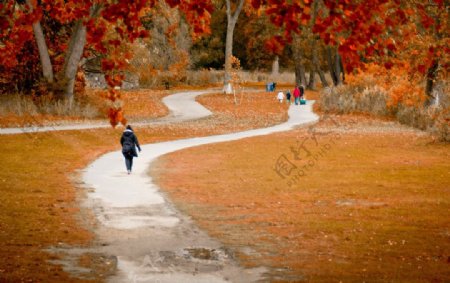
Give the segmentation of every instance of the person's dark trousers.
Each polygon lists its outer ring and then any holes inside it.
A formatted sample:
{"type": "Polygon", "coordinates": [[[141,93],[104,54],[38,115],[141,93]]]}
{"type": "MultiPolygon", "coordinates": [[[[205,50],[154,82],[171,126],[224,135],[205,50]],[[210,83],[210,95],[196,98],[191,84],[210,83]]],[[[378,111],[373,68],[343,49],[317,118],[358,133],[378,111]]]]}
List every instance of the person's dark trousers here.
{"type": "Polygon", "coordinates": [[[125,154],[124,157],[125,157],[125,161],[126,167],[128,172],[131,172],[133,163],[133,156],[131,155],[125,154]]]}

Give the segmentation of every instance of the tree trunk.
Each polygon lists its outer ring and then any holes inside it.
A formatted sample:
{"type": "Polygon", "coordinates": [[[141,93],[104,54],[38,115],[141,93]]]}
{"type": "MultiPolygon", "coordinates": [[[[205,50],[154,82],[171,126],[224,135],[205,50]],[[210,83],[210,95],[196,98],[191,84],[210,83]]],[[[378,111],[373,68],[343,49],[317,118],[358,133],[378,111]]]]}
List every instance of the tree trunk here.
{"type": "Polygon", "coordinates": [[[309,79],[308,83],[307,88],[308,89],[312,90],[315,89],[315,67],[313,66],[311,66],[310,75],[309,74],[309,79]]]}
{"type": "Polygon", "coordinates": [[[335,65],[334,63],[335,70],[336,82],[336,86],[341,84],[342,80],[341,79],[341,71],[342,73],[341,64],[341,58],[338,52],[337,48],[336,46],[335,61],[335,65]]]}
{"type": "Polygon", "coordinates": [[[425,91],[427,96],[427,98],[429,104],[431,100],[435,98],[433,95],[433,90],[436,78],[437,72],[439,65],[439,64],[438,60],[434,60],[432,66],[428,69],[426,79],[426,87],[425,91]]]}
{"type": "Polygon", "coordinates": [[[333,60],[333,56],[330,45],[329,47],[328,45],[327,50],[327,54],[326,54],[328,65],[328,69],[330,72],[331,79],[333,80],[333,83],[336,87],[338,84],[338,80],[335,67],[334,68],[333,60]]]}
{"type": "Polygon", "coordinates": [[[323,72],[320,66],[320,61],[319,61],[317,52],[316,47],[316,40],[314,40],[314,45],[312,48],[312,64],[316,71],[318,73],[323,87],[328,87],[328,85],[329,85],[323,72]]]}
{"type": "MultiPolygon", "coordinates": [[[[317,46],[317,38],[315,34],[314,34],[312,30],[313,26],[316,21],[317,15],[319,11],[320,0],[314,0],[312,6],[312,18],[310,24],[310,29],[312,36],[311,42],[312,60],[312,72],[310,73],[317,73],[319,76],[323,87],[327,87],[328,83],[324,74],[320,66],[320,63],[318,55],[317,46]]],[[[308,88],[312,89],[316,86],[314,86],[315,80],[315,74],[314,76],[310,77],[310,81],[308,85],[308,88]]],[[[331,61],[332,60],[329,60],[329,65],[331,61]]],[[[331,76],[333,77],[332,73],[331,76]]]]}
{"type": "Polygon", "coordinates": [[[337,49],[335,58],[336,64],[335,62],[336,69],[336,73],[338,80],[338,84],[344,83],[345,81],[345,74],[342,61],[342,58],[339,53],[337,49]],[[342,74],[342,78],[341,76],[342,74]]]}
{"type": "Polygon", "coordinates": [[[231,9],[231,0],[226,0],[227,10],[227,31],[225,49],[225,63],[224,86],[224,92],[228,92],[227,90],[231,89],[230,85],[231,61],[232,52],[233,44],[233,39],[234,29],[238,18],[244,4],[244,0],[239,0],[238,6],[235,10],[233,15],[231,9]]]}
{"type": "Polygon", "coordinates": [[[305,69],[303,64],[301,60],[295,59],[295,80],[297,85],[306,85],[306,80],[305,69]]]}
{"type": "Polygon", "coordinates": [[[317,64],[318,59],[317,56],[316,43],[316,39],[314,34],[312,31],[313,25],[315,24],[318,11],[319,4],[319,0],[314,0],[312,6],[312,18],[310,22],[309,28],[312,35],[311,42],[311,50],[312,54],[311,67],[308,85],[307,88],[310,89],[314,89],[315,87],[315,72],[319,73],[319,77],[321,71],[319,67],[319,64],[317,64]]]}
{"type": "Polygon", "coordinates": [[[272,67],[272,75],[274,76],[278,76],[279,74],[279,56],[276,56],[273,62],[272,67]]]}
{"type": "Polygon", "coordinates": [[[301,85],[306,86],[307,81],[306,80],[305,70],[303,62],[303,53],[301,49],[301,39],[299,36],[295,36],[293,42],[293,47],[292,45],[293,51],[294,62],[295,68],[295,81],[297,85],[301,85]]]}
{"type": "MultiPolygon", "coordinates": [[[[40,22],[36,22],[32,24],[33,31],[38,48],[43,75],[47,83],[53,83],[54,77],[53,70],[47,46],[40,22]]],[[[32,11],[34,8],[30,0],[25,1],[32,11]]]]}
{"type": "Polygon", "coordinates": [[[328,87],[329,85],[326,79],[324,72],[321,70],[319,62],[317,62],[316,64],[315,62],[315,67],[318,73],[323,87],[328,87]]]}
{"type": "Polygon", "coordinates": [[[50,58],[48,51],[48,48],[46,44],[45,39],[40,22],[35,22],[32,26],[39,52],[40,60],[42,67],[43,75],[47,83],[53,83],[54,79],[53,70],[50,58]]]}
{"type": "MultiPolygon", "coordinates": [[[[74,88],[76,76],[78,70],[79,64],[83,55],[85,44],[86,46],[86,39],[87,31],[86,27],[83,23],[83,20],[78,20],[75,25],[66,53],[64,65],[60,77],[64,93],[65,98],[73,101],[74,88]]],[[[95,4],[91,7],[91,11],[90,15],[92,19],[99,15],[102,6],[99,4],[95,4]]]]}
{"type": "Polygon", "coordinates": [[[65,97],[71,100],[73,99],[73,95],[74,89],[75,79],[78,68],[79,63],[83,54],[84,49],[86,42],[86,28],[80,19],[75,25],[73,33],[69,43],[69,46],[66,52],[65,63],[62,72],[63,72],[62,81],[64,92],[65,97]]]}

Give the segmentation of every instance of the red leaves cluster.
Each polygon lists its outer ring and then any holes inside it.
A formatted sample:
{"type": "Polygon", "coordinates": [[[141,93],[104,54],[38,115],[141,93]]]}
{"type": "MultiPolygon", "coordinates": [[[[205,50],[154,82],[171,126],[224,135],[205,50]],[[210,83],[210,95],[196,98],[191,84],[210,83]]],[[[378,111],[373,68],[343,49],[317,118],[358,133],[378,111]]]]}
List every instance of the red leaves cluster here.
{"type": "Polygon", "coordinates": [[[114,127],[118,125],[120,123],[124,125],[128,124],[127,123],[127,121],[125,117],[124,116],[123,109],[121,108],[109,108],[108,111],[108,116],[110,119],[110,124],[114,127]]]}
{"type": "Polygon", "coordinates": [[[28,41],[32,40],[33,36],[32,29],[29,20],[29,14],[22,11],[16,11],[14,1],[8,1],[5,3],[0,3],[0,43],[0,62],[4,68],[11,68],[15,66],[19,63],[16,53],[23,49],[25,45],[28,41]]]}
{"type": "Polygon", "coordinates": [[[267,50],[273,54],[276,54],[281,55],[283,51],[286,41],[283,37],[279,36],[275,36],[265,42],[265,46],[266,50],[267,50]]]}
{"type": "MultiPolygon", "coordinates": [[[[18,57],[27,53],[23,51],[27,44],[35,46],[32,27],[32,23],[39,22],[43,25],[46,39],[55,72],[61,68],[70,38],[70,33],[75,23],[80,22],[86,26],[87,32],[87,44],[84,56],[88,58],[92,51],[103,54],[102,69],[107,73],[106,80],[111,89],[107,99],[113,102],[120,98],[113,88],[121,85],[124,76],[119,74],[126,64],[126,55],[121,56],[120,48],[124,42],[132,42],[138,38],[147,37],[148,33],[144,28],[140,19],[155,6],[158,0],[48,0],[32,1],[33,7],[28,6],[24,1],[5,0],[0,2],[0,77],[10,79],[9,75],[19,64],[19,60],[40,62],[35,56],[36,52],[30,52],[28,57],[18,57]],[[45,24],[49,24],[48,29],[45,24]]],[[[165,0],[172,7],[176,7],[185,14],[188,22],[192,25],[194,33],[205,32],[209,30],[210,15],[213,9],[212,1],[188,0],[184,1],[176,0],[165,0]]],[[[109,111],[113,126],[119,121],[125,122],[121,108],[114,107],[109,111]]]]}
{"type": "MultiPolygon", "coordinates": [[[[433,18],[439,17],[439,13],[446,13],[445,0],[432,0],[428,3],[391,1],[387,0],[355,1],[347,0],[323,0],[324,8],[319,9],[319,15],[313,25],[312,31],[320,36],[325,44],[337,46],[342,57],[347,71],[363,66],[362,59],[366,60],[373,57],[386,58],[384,64],[387,69],[392,68],[395,60],[390,59],[396,52],[401,52],[397,44],[392,38],[395,37],[401,40],[403,35],[398,31],[399,26],[406,26],[411,23],[420,23],[423,29],[443,34],[449,34],[443,27],[449,21],[437,21],[433,18]],[[430,14],[430,9],[434,9],[435,12],[430,14]]],[[[310,19],[311,0],[298,1],[278,0],[252,0],[251,4],[256,10],[264,6],[273,24],[282,28],[285,33],[285,41],[272,39],[266,46],[270,51],[275,52],[281,48],[279,45],[289,42],[291,38],[291,33],[298,33],[300,26],[308,24],[310,19]]],[[[430,67],[433,62],[440,55],[428,51],[428,56],[425,60],[423,66],[419,66],[418,71],[422,73],[430,67]]],[[[445,50],[445,42],[435,46],[445,50]]]]}
{"type": "Polygon", "coordinates": [[[37,8],[42,8],[50,15],[59,22],[63,24],[67,24],[75,21],[81,19],[85,19],[89,17],[90,13],[91,6],[93,5],[92,1],[88,0],[69,1],[59,0],[42,0],[41,6],[37,8]]]}

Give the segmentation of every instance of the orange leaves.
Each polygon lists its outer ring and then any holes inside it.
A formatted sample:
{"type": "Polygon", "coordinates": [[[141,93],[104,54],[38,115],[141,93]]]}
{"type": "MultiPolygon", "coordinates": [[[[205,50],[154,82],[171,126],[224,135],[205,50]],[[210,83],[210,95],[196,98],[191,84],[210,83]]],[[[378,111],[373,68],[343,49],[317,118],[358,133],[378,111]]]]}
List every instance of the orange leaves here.
{"type": "Polygon", "coordinates": [[[53,0],[43,0],[41,5],[51,17],[55,19],[62,24],[67,24],[77,20],[89,17],[90,9],[92,5],[92,1],[86,0],[75,1],[53,0]]]}
{"type": "Polygon", "coordinates": [[[262,2],[264,1],[258,0],[251,0],[251,4],[253,8],[258,9],[261,7],[263,3],[262,2]]]}
{"type": "Polygon", "coordinates": [[[94,44],[102,40],[106,33],[107,29],[106,23],[103,21],[96,21],[92,20],[87,23],[87,42],[91,44],[94,44]]]}
{"type": "Polygon", "coordinates": [[[395,43],[395,42],[392,38],[388,38],[385,42],[385,44],[388,50],[389,49],[391,51],[395,51],[397,49],[395,43]]]}
{"type": "Polygon", "coordinates": [[[425,73],[427,69],[425,65],[423,64],[419,64],[417,68],[417,69],[421,74],[425,74],[425,73]]]}
{"type": "Polygon", "coordinates": [[[372,88],[375,86],[379,87],[385,90],[388,97],[387,102],[387,106],[392,109],[397,107],[400,104],[411,106],[417,106],[422,104],[425,98],[424,91],[419,84],[415,80],[411,80],[408,72],[408,68],[400,62],[385,62],[389,66],[384,66],[372,63],[364,65],[364,71],[356,74],[349,74],[346,79],[347,84],[360,87],[361,88],[372,88]]]}
{"type": "Polygon", "coordinates": [[[211,1],[201,1],[191,0],[189,1],[181,1],[178,5],[179,9],[186,15],[186,19],[193,29],[194,35],[205,33],[209,33],[209,25],[212,11],[214,9],[211,1]]]}
{"type": "MultiPolygon", "coordinates": [[[[361,65],[361,61],[376,60],[386,67],[391,69],[395,64],[394,59],[408,47],[405,43],[409,43],[411,37],[417,37],[419,33],[439,33],[443,39],[448,32],[444,27],[448,21],[442,10],[443,0],[434,0],[435,5],[424,5],[419,2],[406,2],[382,0],[364,1],[347,1],[323,0],[324,6],[313,24],[312,31],[320,36],[326,45],[337,45],[342,56],[350,67],[346,66],[347,70],[361,65]]],[[[297,1],[277,0],[257,1],[252,1],[253,6],[258,8],[265,3],[267,7],[266,12],[276,26],[283,27],[288,41],[292,33],[299,33],[299,27],[308,23],[311,7],[310,1],[297,1]]],[[[429,57],[441,57],[444,52],[446,43],[439,43],[441,52],[429,52],[429,57]]],[[[271,50],[279,50],[278,43],[283,41],[272,42],[266,45],[271,50]]],[[[429,66],[430,62],[427,58],[423,58],[422,65],[429,66]]],[[[418,38],[416,42],[421,40],[425,42],[431,38],[418,38]]],[[[419,71],[423,70],[422,66],[419,71]]]]}
{"type": "Polygon", "coordinates": [[[390,61],[384,63],[385,68],[389,70],[393,68],[392,67],[395,65],[390,61]]]}
{"type": "Polygon", "coordinates": [[[434,19],[425,12],[426,11],[421,10],[420,13],[421,19],[421,23],[425,29],[428,29],[435,24],[435,23],[434,19]]]}
{"type": "Polygon", "coordinates": [[[444,0],[433,0],[433,2],[434,2],[439,6],[437,7],[442,8],[444,4],[444,0]]]}
{"type": "Polygon", "coordinates": [[[347,9],[348,10],[344,10],[344,15],[347,17],[353,16],[351,15],[353,14],[352,11],[347,9]]]}
{"type": "Polygon", "coordinates": [[[110,120],[110,124],[114,127],[121,123],[125,126],[127,121],[124,115],[124,114],[122,106],[121,96],[121,92],[115,89],[109,89],[109,90],[105,92],[101,92],[100,95],[108,101],[109,101],[109,106],[107,112],[107,116],[108,116],[110,120]]]}
{"type": "Polygon", "coordinates": [[[128,124],[127,123],[127,121],[123,114],[123,112],[122,108],[114,109],[116,108],[109,108],[108,112],[108,116],[110,120],[110,124],[114,127],[118,125],[120,123],[124,125],[128,124]]]}
{"type": "Polygon", "coordinates": [[[285,42],[285,40],[280,36],[275,36],[265,42],[265,48],[270,52],[273,54],[281,54],[284,48],[285,42]]]}

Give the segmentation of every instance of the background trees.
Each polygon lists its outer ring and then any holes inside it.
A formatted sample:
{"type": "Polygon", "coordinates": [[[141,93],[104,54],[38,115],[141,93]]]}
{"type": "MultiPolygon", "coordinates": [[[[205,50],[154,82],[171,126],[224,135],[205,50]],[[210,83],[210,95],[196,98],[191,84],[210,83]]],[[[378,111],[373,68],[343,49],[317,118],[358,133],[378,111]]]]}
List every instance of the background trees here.
{"type": "MultiPolygon", "coordinates": [[[[189,67],[227,69],[227,55],[232,53],[239,59],[243,68],[251,70],[270,70],[273,60],[279,55],[281,68],[295,71],[297,83],[313,88],[317,73],[323,86],[328,85],[324,72],[328,72],[333,84],[338,85],[344,81],[346,74],[365,69],[368,62],[383,66],[387,69],[396,68],[418,83],[425,81],[424,91],[430,101],[434,99],[433,91],[440,80],[447,78],[449,63],[448,9],[450,1],[438,0],[395,0],[354,1],[346,0],[308,0],[196,1],[155,0],[151,1],[73,0],[37,0],[18,1],[9,0],[0,2],[0,90],[34,91],[41,90],[50,92],[57,96],[73,97],[73,87],[76,74],[85,63],[96,60],[110,87],[120,86],[129,61],[138,64],[148,64],[148,73],[181,80],[183,76],[174,76],[176,70],[185,70],[189,67]],[[198,34],[205,31],[211,31],[210,36],[199,38],[192,42],[187,34],[198,34]],[[128,45],[138,38],[147,38],[132,48],[128,45]],[[148,63],[142,62],[147,57],[148,63]]],[[[120,120],[121,109],[116,105],[110,114],[120,120]]],[[[108,98],[114,102],[121,95],[111,89],[108,98]]]]}
{"type": "Polygon", "coordinates": [[[293,1],[253,0],[252,4],[255,9],[264,8],[266,13],[275,25],[283,29],[285,41],[280,44],[290,43],[295,35],[301,33],[302,27],[307,25],[309,20],[313,19],[313,32],[319,36],[328,47],[327,54],[327,59],[331,75],[335,84],[339,84],[343,77],[343,70],[350,72],[356,69],[364,69],[364,63],[374,62],[384,65],[388,70],[397,64],[407,68],[412,76],[426,77],[427,83],[426,93],[430,95],[435,81],[440,75],[447,74],[448,70],[449,39],[448,34],[448,15],[449,1],[439,0],[431,0],[426,2],[413,0],[393,1],[384,0],[364,1],[356,1],[342,0],[338,1],[326,0],[319,1],[319,8],[317,16],[311,14],[317,1],[306,0],[300,1],[293,1]],[[416,50],[413,52],[404,52],[405,49],[416,50]]]}
{"type": "MultiPolygon", "coordinates": [[[[149,34],[142,25],[141,17],[155,7],[156,1],[111,1],[107,0],[99,1],[86,0],[80,1],[46,0],[38,1],[34,0],[20,1],[7,0],[1,3],[0,8],[1,15],[0,20],[1,31],[0,36],[0,59],[3,64],[2,73],[8,73],[23,61],[29,61],[37,57],[27,57],[28,53],[34,56],[35,52],[25,52],[26,47],[33,46],[33,41],[36,40],[42,71],[42,81],[49,90],[57,95],[72,99],[76,73],[83,58],[87,58],[95,53],[104,55],[101,65],[102,69],[106,74],[106,80],[111,87],[120,85],[124,75],[118,72],[126,66],[126,59],[130,57],[120,45],[124,42],[132,42],[139,37],[145,37],[149,34]],[[54,25],[61,29],[53,29],[54,25]],[[19,57],[20,53],[26,56],[19,57]],[[48,29],[42,28],[48,25],[48,29]]],[[[193,27],[192,31],[197,34],[208,29],[212,4],[208,1],[178,1],[168,0],[164,1],[172,7],[176,7],[184,14],[186,19],[193,27]]],[[[123,119],[120,108],[110,110],[113,125],[123,119]]],[[[119,95],[112,90],[108,99],[115,101],[119,95]]]]}

